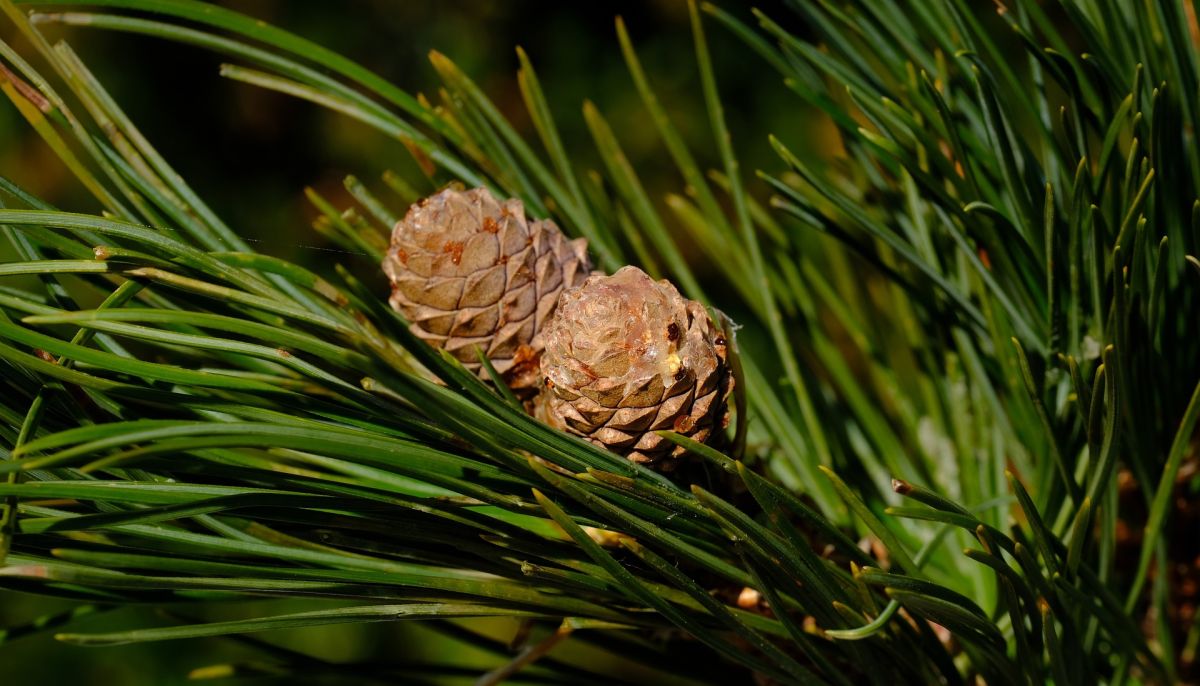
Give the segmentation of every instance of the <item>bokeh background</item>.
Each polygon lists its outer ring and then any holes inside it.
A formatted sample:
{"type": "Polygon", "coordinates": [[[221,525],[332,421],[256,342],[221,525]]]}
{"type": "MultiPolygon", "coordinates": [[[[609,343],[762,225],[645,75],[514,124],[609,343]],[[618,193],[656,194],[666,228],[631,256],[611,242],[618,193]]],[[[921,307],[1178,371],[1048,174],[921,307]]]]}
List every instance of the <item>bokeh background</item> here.
{"type": "MultiPolygon", "coordinates": [[[[643,63],[672,119],[704,167],[718,166],[700,90],[684,0],[586,2],[431,0],[349,0],[336,2],[249,0],[218,3],[297,33],[360,62],[411,93],[433,93],[438,79],[427,58],[430,49],[444,52],[476,80],[517,127],[534,138],[516,83],[516,44],[524,47],[535,65],[568,149],[585,169],[599,164],[580,109],[588,98],[603,111],[653,197],[681,190],[681,182],[645,113],[619,51],[612,19],[624,16],[643,63]]],[[[322,271],[338,260],[371,277],[377,266],[335,251],[309,226],[316,214],[303,195],[307,185],[348,206],[341,179],[352,173],[379,191],[381,174],[388,169],[416,178],[405,148],[362,125],[308,103],[220,78],[218,56],[198,49],[127,34],[54,28],[51,34],[69,42],[159,151],[229,224],[264,251],[322,271]]],[[[391,623],[256,634],[250,643],[222,639],[97,649],[71,647],[54,642],[51,631],[0,645],[0,684],[171,684],[184,682],[192,669],[217,678],[223,673],[217,665],[264,656],[251,642],[262,641],[339,661],[459,661],[469,669],[484,657],[416,624],[391,623]]],[[[708,36],[730,126],[746,170],[780,168],[767,142],[767,133],[779,135],[793,150],[837,145],[829,125],[790,96],[775,74],[734,38],[710,23],[708,36]]],[[[100,210],[6,99],[0,103],[0,172],[53,204],[69,210],[95,212],[100,210]]],[[[11,591],[0,591],[0,630],[72,605],[11,591]]],[[[127,608],[81,618],[74,627],[114,629],[169,622],[159,607],[127,608]]],[[[214,620],[288,611],[278,603],[267,601],[171,609],[214,620]]],[[[28,56],[33,53],[8,24],[0,22],[0,36],[28,56]]],[[[511,638],[515,626],[495,621],[484,627],[496,637],[511,638]]],[[[772,1],[756,4],[786,25],[790,14],[772,1]]],[[[583,647],[567,645],[558,652],[568,659],[583,647]]],[[[339,683],[340,678],[313,675],[310,682],[339,683]]],[[[749,15],[741,3],[727,2],[729,11],[749,15]]],[[[765,196],[765,189],[751,180],[751,190],[765,196]]]]}

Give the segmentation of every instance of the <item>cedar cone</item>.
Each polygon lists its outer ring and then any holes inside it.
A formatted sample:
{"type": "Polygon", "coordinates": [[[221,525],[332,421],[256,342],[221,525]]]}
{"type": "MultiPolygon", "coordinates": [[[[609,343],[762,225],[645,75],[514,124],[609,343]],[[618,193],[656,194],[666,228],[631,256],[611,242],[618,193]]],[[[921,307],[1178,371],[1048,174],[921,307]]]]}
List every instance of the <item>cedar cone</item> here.
{"type": "Polygon", "coordinates": [[[638,268],[626,266],[611,276],[592,275],[579,287],[562,292],[557,311],[546,327],[541,368],[547,387],[538,410],[544,421],[637,461],[670,470],[685,450],[656,434],[656,430],[672,430],[701,442],[709,441],[728,423],[727,399],[732,387],[724,337],[700,303],[683,298],[668,281],[655,281],[638,268]]]}
{"type": "Polygon", "coordinates": [[[555,308],[562,289],[580,284],[591,270],[584,239],[568,240],[551,220],[528,220],[520,199],[498,200],[486,187],[463,191],[450,188],[415,203],[393,230],[390,248],[382,266],[392,285],[390,304],[410,321],[414,333],[434,347],[445,349],[482,378],[488,378],[474,351],[478,345],[511,387],[531,392],[539,385],[538,362],[543,347],[540,332],[555,308]]]}

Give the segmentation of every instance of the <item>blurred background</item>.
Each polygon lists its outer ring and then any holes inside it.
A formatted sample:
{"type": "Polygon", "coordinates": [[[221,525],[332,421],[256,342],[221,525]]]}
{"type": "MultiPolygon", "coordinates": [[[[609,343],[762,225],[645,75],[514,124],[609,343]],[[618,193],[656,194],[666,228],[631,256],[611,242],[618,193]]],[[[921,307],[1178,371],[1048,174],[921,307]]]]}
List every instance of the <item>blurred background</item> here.
{"type": "MultiPolygon", "coordinates": [[[[516,46],[523,46],[537,70],[567,147],[584,168],[600,165],[580,111],[584,99],[591,99],[603,111],[653,196],[680,189],[679,179],[646,115],[620,53],[613,18],[623,15],[644,66],[674,122],[704,167],[718,165],[700,90],[684,0],[627,0],[598,3],[554,3],[535,0],[488,1],[482,0],[351,0],[335,3],[248,0],[217,3],[296,33],[359,62],[410,93],[423,93],[436,102],[437,77],[427,57],[435,49],[448,55],[479,84],[515,126],[536,141],[516,83],[516,46]]],[[[305,261],[303,245],[323,247],[323,239],[308,227],[315,214],[302,193],[305,185],[350,204],[341,180],[351,173],[380,190],[379,176],[387,168],[417,179],[404,146],[352,120],[296,99],[219,77],[220,56],[204,50],[130,34],[50,26],[50,33],[67,40],[161,153],[227,222],[249,237],[265,242],[263,249],[284,258],[305,261]]],[[[729,121],[746,169],[779,166],[767,143],[767,133],[784,136],[791,145],[820,144],[806,129],[813,125],[771,70],[734,37],[711,24],[708,35],[729,121]]],[[[46,200],[74,210],[99,209],[7,102],[0,107],[0,170],[46,200]]],[[[787,26],[791,14],[768,3],[757,4],[787,26]]],[[[24,46],[6,24],[0,31],[19,47],[24,46]]],[[[730,5],[729,9],[750,19],[748,10],[730,5]]]]}
{"type": "MultiPolygon", "coordinates": [[[[653,198],[681,190],[681,181],[647,117],[619,51],[612,19],[623,15],[647,72],[674,122],[704,168],[718,166],[699,83],[684,0],[626,0],[601,3],[441,0],[310,2],[249,0],[219,3],[315,41],[362,64],[411,93],[431,93],[437,81],[427,55],[434,48],[446,54],[471,76],[520,130],[536,141],[516,85],[516,45],[524,46],[538,72],[568,150],[584,169],[600,165],[580,111],[584,99],[593,100],[606,116],[653,198]]],[[[213,209],[260,250],[322,271],[338,260],[373,279],[378,266],[335,251],[309,226],[316,214],[302,192],[309,185],[342,206],[351,204],[341,180],[350,173],[381,192],[380,174],[389,169],[415,180],[417,176],[405,148],[360,124],[303,101],[220,78],[218,56],[199,49],[134,35],[52,27],[48,33],[69,42],[146,136],[213,209]]],[[[214,678],[225,674],[217,665],[264,656],[259,640],[337,661],[461,661],[469,684],[485,656],[415,623],[359,625],[259,634],[247,641],[208,640],[98,649],[71,647],[54,642],[51,631],[3,643],[3,630],[70,607],[73,603],[0,590],[0,684],[171,684],[184,682],[192,669],[214,678]]],[[[836,133],[782,88],[778,77],[737,40],[709,22],[707,31],[728,120],[745,170],[780,168],[767,142],[767,133],[779,135],[794,150],[836,146],[836,133]]],[[[5,99],[0,104],[0,173],[61,208],[88,213],[100,209],[5,99]]],[[[157,607],[105,612],[78,619],[73,628],[110,630],[169,622],[157,607]]],[[[276,602],[205,604],[205,610],[185,609],[188,614],[218,620],[289,611],[276,602]]],[[[505,622],[482,623],[495,638],[508,641],[517,627],[505,622]]],[[[28,56],[32,49],[3,21],[0,36],[28,56]]],[[[756,5],[786,25],[791,16],[773,1],[756,5]]],[[[751,190],[762,197],[766,190],[748,173],[751,190]]],[[[728,10],[747,17],[748,9],[730,1],[728,10]]],[[[567,645],[555,653],[567,655],[584,647],[567,645]]],[[[311,681],[340,683],[313,673],[311,681]]]]}

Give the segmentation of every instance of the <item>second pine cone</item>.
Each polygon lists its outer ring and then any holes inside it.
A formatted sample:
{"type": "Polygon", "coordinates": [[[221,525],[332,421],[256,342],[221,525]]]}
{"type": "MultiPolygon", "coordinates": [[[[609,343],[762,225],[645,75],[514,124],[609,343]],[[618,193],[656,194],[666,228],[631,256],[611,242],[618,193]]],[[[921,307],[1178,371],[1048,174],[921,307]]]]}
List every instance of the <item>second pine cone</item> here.
{"type": "Polygon", "coordinates": [[[684,454],[684,450],[653,432],[665,428],[704,443],[728,422],[727,399],[732,387],[724,337],[700,303],[683,298],[668,281],[655,281],[638,268],[626,266],[611,276],[592,275],[580,287],[563,292],[556,312],[544,330],[545,346],[540,365],[547,384],[539,408],[543,420],[636,461],[671,470],[671,458],[684,454]]]}

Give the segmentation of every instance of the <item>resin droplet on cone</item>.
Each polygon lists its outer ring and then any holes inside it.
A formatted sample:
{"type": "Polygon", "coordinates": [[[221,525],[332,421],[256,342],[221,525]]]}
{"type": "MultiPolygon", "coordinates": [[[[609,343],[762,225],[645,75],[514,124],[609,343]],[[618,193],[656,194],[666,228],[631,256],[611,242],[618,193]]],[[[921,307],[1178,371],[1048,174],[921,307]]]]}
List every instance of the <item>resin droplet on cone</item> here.
{"type": "Polygon", "coordinates": [[[515,199],[500,201],[483,187],[466,191],[446,189],[413,205],[394,229],[383,268],[392,283],[391,305],[411,322],[413,332],[432,346],[445,349],[485,379],[476,355],[477,345],[514,390],[533,389],[538,383],[538,361],[543,347],[540,333],[553,312],[563,289],[578,285],[591,272],[584,239],[568,240],[551,220],[527,220],[522,202],[515,199]]]}
{"type": "Polygon", "coordinates": [[[725,338],[699,303],[683,298],[668,281],[655,281],[636,267],[624,267],[611,276],[592,275],[578,288],[565,291],[545,332],[545,350],[540,363],[547,387],[539,409],[545,421],[639,462],[651,463],[668,470],[674,465],[664,459],[680,456],[684,450],[653,432],[669,429],[702,442],[712,439],[727,422],[727,398],[733,383],[727,367],[725,338]]]}

